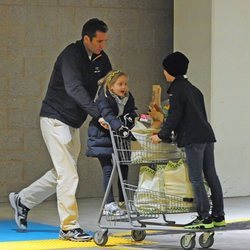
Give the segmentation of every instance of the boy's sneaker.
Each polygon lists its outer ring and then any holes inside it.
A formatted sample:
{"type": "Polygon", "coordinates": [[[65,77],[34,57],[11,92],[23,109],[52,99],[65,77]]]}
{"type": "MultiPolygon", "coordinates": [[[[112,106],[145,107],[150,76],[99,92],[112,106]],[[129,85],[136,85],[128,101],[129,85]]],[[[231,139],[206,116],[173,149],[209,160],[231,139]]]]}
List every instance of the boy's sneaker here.
{"type": "Polygon", "coordinates": [[[224,227],[226,226],[225,217],[223,216],[212,216],[213,223],[215,227],[224,227]]]}
{"type": "Polygon", "coordinates": [[[9,200],[11,205],[15,212],[15,220],[17,225],[20,229],[25,230],[27,229],[27,216],[30,209],[29,209],[21,203],[21,201],[19,195],[16,193],[13,192],[9,194],[9,200]]]}
{"type": "Polygon", "coordinates": [[[210,229],[214,227],[213,221],[211,217],[204,218],[204,219],[198,216],[196,219],[189,223],[184,226],[185,229],[210,229]]]}
{"type": "Polygon", "coordinates": [[[66,230],[60,230],[59,235],[59,239],[74,241],[79,242],[88,241],[92,239],[93,237],[87,233],[85,232],[80,228],[76,228],[76,229],[69,230],[65,231],[66,230]]]}
{"type": "Polygon", "coordinates": [[[103,215],[110,215],[121,216],[125,214],[125,211],[120,208],[117,204],[116,202],[112,202],[110,203],[109,203],[104,206],[103,215]]]}

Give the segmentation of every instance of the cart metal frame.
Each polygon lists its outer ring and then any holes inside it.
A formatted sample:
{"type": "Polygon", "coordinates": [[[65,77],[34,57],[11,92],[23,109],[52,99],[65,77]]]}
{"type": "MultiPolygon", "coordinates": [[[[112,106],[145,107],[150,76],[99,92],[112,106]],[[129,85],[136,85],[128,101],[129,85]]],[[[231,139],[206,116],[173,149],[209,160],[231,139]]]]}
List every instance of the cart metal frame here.
{"type": "MultiPolygon", "coordinates": [[[[113,150],[112,158],[113,168],[107,188],[99,211],[98,224],[101,230],[96,231],[93,238],[95,243],[100,246],[104,246],[108,240],[108,229],[131,230],[131,236],[136,241],[143,241],[146,236],[146,230],[159,231],[173,231],[173,228],[176,228],[176,232],[181,231],[188,231],[185,235],[181,237],[180,242],[183,249],[191,250],[195,247],[196,243],[195,237],[197,232],[200,232],[199,241],[200,246],[204,248],[208,248],[212,246],[214,242],[214,230],[199,229],[192,230],[184,229],[185,224],[178,224],[174,221],[167,220],[167,214],[173,214],[190,212],[194,212],[196,208],[192,207],[188,208],[184,205],[186,201],[181,197],[166,194],[149,190],[143,189],[138,190],[136,186],[124,182],[122,177],[121,168],[122,164],[130,165],[153,164],[166,164],[169,160],[176,161],[183,157],[183,151],[179,149],[172,142],[173,150],[167,150],[161,148],[160,143],[158,147],[149,147],[146,149],[131,149],[131,140],[122,138],[114,132],[108,123],[113,150]],[[103,211],[117,170],[120,181],[126,209],[126,215],[103,215],[103,211]],[[139,161],[133,160],[133,154],[139,154],[142,156],[139,161]],[[162,215],[163,221],[157,220],[162,215]],[[158,158],[153,158],[155,153],[158,158]],[[140,199],[140,195],[143,195],[143,199],[140,199]],[[148,199],[149,202],[145,202],[145,198],[148,199]],[[150,202],[150,200],[155,201],[157,202],[150,202]],[[169,157],[172,153],[173,157],[169,157]]],[[[142,143],[151,143],[150,138],[146,136],[136,136],[136,140],[146,140],[142,143]]]]}

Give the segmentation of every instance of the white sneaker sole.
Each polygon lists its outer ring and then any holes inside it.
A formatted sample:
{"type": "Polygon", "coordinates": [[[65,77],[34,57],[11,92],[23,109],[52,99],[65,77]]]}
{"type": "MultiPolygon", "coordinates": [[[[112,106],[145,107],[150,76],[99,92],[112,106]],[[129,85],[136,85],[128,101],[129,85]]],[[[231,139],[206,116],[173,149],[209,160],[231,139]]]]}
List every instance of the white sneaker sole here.
{"type": "Polygon", "coordinates": [[[105,210],[104,210],[102,214],[104,216],[125,216],[126,214],[125,210],[124,212],[113,213],[105,210]]]}
{"type": "Polygon", "coordinates": [[[92,240],[94,238],[90,236],[89,238],[82,238],[76,239],[68,237],[64,237],[60,235],[59,234],[59,239],[62,240],[66,240],[76,242],[87,242],[92,240]]]}
{"type": "Polygon", "coordinates": [[[22,230],[27,230],[27,227],[23,226],[25,225],[20,224],[20,222],[18,218],[18,212],[15,201],[15,193],[13,192],[9,194],[9,198],[10,204],[13,209],[15,212],[15,221],[18,227],[22,230]]]}

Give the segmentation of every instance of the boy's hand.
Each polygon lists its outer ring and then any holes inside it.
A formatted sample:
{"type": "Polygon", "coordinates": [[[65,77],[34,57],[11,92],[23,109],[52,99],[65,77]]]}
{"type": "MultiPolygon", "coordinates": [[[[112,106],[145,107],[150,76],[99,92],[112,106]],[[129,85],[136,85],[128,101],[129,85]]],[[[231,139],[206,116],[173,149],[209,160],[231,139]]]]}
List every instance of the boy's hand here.
{"type": "Polygon", "coordinates": [[[156,144],[161,142],[162,141],[158,136],[156,133],[154,136],[153,134],[150,138],[152,143],[156,144]]]}

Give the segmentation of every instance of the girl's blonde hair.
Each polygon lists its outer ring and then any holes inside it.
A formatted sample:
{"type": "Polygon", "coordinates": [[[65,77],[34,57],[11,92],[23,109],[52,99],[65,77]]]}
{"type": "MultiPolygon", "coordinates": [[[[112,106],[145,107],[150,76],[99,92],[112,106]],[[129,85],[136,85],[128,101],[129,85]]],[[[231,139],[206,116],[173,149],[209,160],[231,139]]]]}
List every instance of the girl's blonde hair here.
{"type": "MultiPolygon", "coordinates": [[[[104,85],[104,90],[105,96],[107,96],[106,94],[107,90],[110,90],[112,86],[113,85],[114,85],[117,80],[120,76],[124,76],[128,78],[128,75],[120,70],[111,70],[111,71],[107,73],[107,75],[98,81],[100,84],[104,85]]],[[[128,93],[128,89],[127,87],[127,91],[128,93]]]]}

